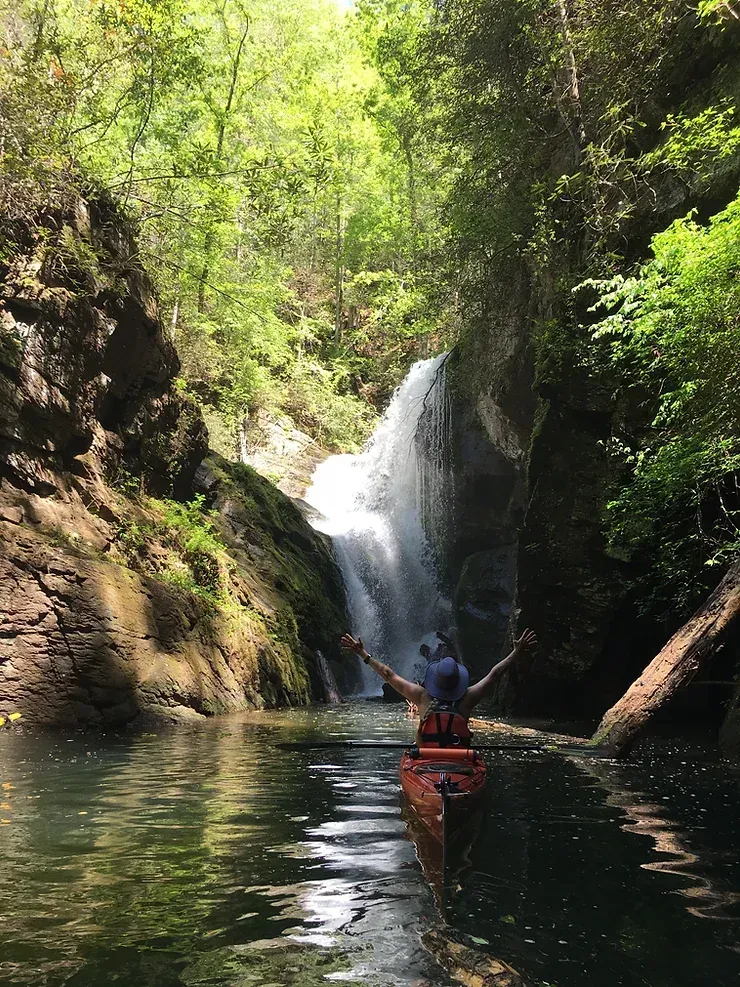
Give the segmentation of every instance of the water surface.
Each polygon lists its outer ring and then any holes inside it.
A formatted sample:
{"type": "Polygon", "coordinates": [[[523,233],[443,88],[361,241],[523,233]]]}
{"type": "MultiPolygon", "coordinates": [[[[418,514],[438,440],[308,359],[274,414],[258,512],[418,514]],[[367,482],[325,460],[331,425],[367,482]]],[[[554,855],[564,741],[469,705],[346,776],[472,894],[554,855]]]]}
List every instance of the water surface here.
{"type": "MultiPolygon", "coordinates": [[[[422,947],[419,936],[440,918],[400,815],[395,751],[357,750],[288,753],[274,748],[275,741],[337,736],[406,738],[412,729],[399,708],[367,703],[212,721],[199,728],[137,737],[53,736],[10,731],[0,734],[0,984],[96,987],[103,984],[310,987],[321,984],[447,986],[451,981],[422,947]]],[[[559,756],[516,752],[491,755],[487,814],[455,901],[454,924],[490,944],[483,946],[537,983],[566,987],[702,987],[740,983],[740,793],[736,776],[686,744],[654,742],[627,765],[566,760],[559,756]]]]}

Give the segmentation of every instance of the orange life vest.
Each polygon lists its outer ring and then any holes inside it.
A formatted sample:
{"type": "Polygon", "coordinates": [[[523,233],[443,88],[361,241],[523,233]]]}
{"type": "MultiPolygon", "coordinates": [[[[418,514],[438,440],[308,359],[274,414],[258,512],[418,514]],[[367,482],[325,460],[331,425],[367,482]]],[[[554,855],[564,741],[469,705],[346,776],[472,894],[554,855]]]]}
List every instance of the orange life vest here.
{"type": "Polygon", "coordinates": [[[471,746],[472,736],[467,719],[460,712],[456,703],[451,703],[433,698],[419,725],[417,742],[419,747],[436,747],[443,748],[456,747],[467,748],[471,746]]]}

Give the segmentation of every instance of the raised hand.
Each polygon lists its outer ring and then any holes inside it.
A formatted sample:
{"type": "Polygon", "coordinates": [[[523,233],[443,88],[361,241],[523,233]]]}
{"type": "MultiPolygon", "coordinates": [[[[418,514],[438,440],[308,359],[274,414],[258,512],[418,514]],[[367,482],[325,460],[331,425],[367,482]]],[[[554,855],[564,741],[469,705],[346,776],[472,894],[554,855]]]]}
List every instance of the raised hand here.
{"type": "Polygon", "coordinates": [[[354,639],[351,634],[347,633],[342,636],[340,643],[341,647],[356,654],[361,657],[368,655],[361,639],[362,638],[354,639]]]}
{"type": "Polygon", "coordinates": [[[522,634],[514,643],[514,650],[516,654],[520,654],[535,647],[537,643],[537,638],[535,633],[528,628],[526,628],[522,634]]]}

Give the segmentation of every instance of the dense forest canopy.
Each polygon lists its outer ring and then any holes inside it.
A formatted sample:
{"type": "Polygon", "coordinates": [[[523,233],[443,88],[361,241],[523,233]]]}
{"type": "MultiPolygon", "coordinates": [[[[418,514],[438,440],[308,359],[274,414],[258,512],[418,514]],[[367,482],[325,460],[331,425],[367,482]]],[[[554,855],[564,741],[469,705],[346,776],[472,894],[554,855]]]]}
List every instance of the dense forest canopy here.
{"type": "Polygon", "coordinates": [[[432,181],[419,138],[402,58],[392,66],[382,58],[383,39],[409,16],[401,7],[384,15],[342,12],[332,0],[245,3],[235,0],[125,0],[113,3],[90,0],[34,0],[4,4],[5,47],[2,54],[5,200],[15,209],[66,180],[86,184],[115,198],[138,222],[141,257],[154,276],[183,365],[183,384],[206,408],[214,437],[233,447],[240,422],[257,407],[288,414],[327,445],[350,448],[365,437],[374,414],[418,354],[440,346],[448,333],[447,300],[433,281],[430,259],[441,239],[435,210],[441,183],[432,181]]]}
{"type": "Polygon", "coordinates": [[[412,361],[459,343],[462,388],[499,391],[489,344],[518,317],[531,336],[529,379],[541,411],[563,387],[587,394],[604,450],[603,530],[613,555],[629,562],[638,556],[651,607],[691,606],[740,546],[740,423],[737,271],[740,267],[740,121],[740,11],[734,0],[704,0],[695,7],[678,0],[362,0],[345,10],[330,0],[3,0],[2,113],[2,206],[11,217],[78,186],[112,198],[137,221],[140,256],[156,280],[172,336],[182,359],[182,385],[202,404],[218,447],[236,450],[240,426],[259,409],[286,415],[332,449],[355,448],[412,361]]]}

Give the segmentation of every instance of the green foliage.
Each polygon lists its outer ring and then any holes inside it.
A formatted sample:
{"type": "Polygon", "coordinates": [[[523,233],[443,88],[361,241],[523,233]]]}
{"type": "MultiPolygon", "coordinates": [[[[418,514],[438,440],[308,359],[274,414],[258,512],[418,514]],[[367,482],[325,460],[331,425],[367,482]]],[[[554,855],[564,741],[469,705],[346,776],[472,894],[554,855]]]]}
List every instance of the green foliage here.
{"type": "Polygon", "coordinates": [[[141,493],[141,479],[132,475],[123,465],[119,464],[108,478],[108,481],[111,486],[129,498],[135,498],[141,493]]]}
{"type": "Polygon", "coordinates": [[[740,12],[734,0],[700,0],[697,10],[700,17],[707,20],[717,23],[729,22],[731,24],[740,20],[740,12]]]}
{"type": "Polygon", "coordinates": [[[414,65],[413,99],[428,128],[427,144],[448,168],[441,207],[448,241],[445,279],[460,299],[461,342],[454,372],[458,387],[493,393],[505,414],[521,415],[520,369],[532,354],[540,404],[534,420],[532,469],[538,469],[551,452],[541,449],[544,420],[583,416],[584,433],[602,434],[609,457],[587,482],[600,485],[610,554],[630,563],[629,572],[641,577],[646,606],[677,611],[694,603],[737,549],[738,387],[738,207],[733,203],[705,227],[698,217],[720,209],[736,194],[740,172],[740,68],[735,3],[702,3],[698,11],[675,0],[651,0],[647,3],[517,0],[455,0],[429,9],[405,63],[414,65]],[[653,236],[653,259],[635,271],[653,236]],[[701,212],[670,225],[696,205],[701,212]],[[603,307],[588,310],[597,294],[603,307]]]}
{"type": "Polygon", "coordinates": [[[65,224],[57,236],[49,243],[45,260],[50,269],[62,277],[66,283],[72,285],[81,293],[88,292],[95,295],[98,286],[109,283],[109,279],[101,268],[101,258],[89,242],[74,233],[71,227],[65,224]]]}
{"type": "MultiPolygon", "coordinates": [[[[63,198],[84,183],[111,196],[137,220],[140,256],[157,281],[165,319],[182,361],[182,386],[217,424],[219,447],[232,455],[243,420],[260,408],[286,416],[333,449],[356,449],[371,429],[374,415],[413,361],[462,339],[456,367],[460,385],[493,392],[505,407],[528,355],[509,344],[531,333],[541,420],[576,388],[586,408],[597,407],[615,471],[608,518],[612,551],[625,559],[650,554],[653,580],[688,601],[692,586],[733,551],[738,420],[737,271],[738,206],[733,202],[740,166],[740,61],[735,0],[702,0],[697,10],[679,0],[592,3],[587,0],[361,0],[347,13],[331,0],[253,0],[248,9],[238,0],[0,0],[5,38],[0,57],[0,206],[11,217],[63,198]],[[653,259],[635,271],[653,236],[653,259]],[[604,307],[587,313],[596,290],[604,307]],[[700,217],[720,212],[706,227],[700,217]]],[[[163,508],[175,555],[171,576],[217,594],[219,553],[202,509],[163,508]]],[[[93,290],[106,263],[62,231],[49,257],[84,290],[93,290]]],[[[245,477],[244,510],[265,510],[282,524],[277,507],[245,477]]],[[[130,531],[121,543],[136,558],[143,532],[130,531]]]]}
{"type": "Polygon", "coordinates": [[[740,197],[703,227],[691,216],[677,221],[652,240],[653,258],[632,277],[587,283],[588,289],[598,288],[601,297],[593,310],[607,313],[591,330],[595,346],[587,359],[598,362],[606,355],[618,371],[622,388],[639,390],[648,399],[650,424],[645,433],[629,442],[611,442],[611,453],[625,464],[629,478],[609,506],[612,539],[616,547],[629,552],[649,551],[660,582],[660,594],[689,604],[698,587],[713,577],[701,577],[700,569],[725,564],[740,549],[740,504],[738,482],[740,473],[740,286],[736,275],[740,267],[740,197]]]}
{"type": "MultiPolygon", "coordinates": [[[[444,344],[449,323],[433,272],[433,253],[443,245],[436,206],[439,183],[424,149],[420,113],[411,96],[414,45],[425,7],[393,4],[391,32],[382,3],[342,14],[334,0],[288,0],[284,3],[201,0],[0,0],[4,45],[0,54],[0,204],[8,211],[31,213],[85,185],[104,189],[138,220],[139,255],[154,276],[183,366],[186,388],[226,425],[234,450],[239,424],[259,407],[297,415],[299,424],[335,448],[357,447],[370,431],[375,406],[387,397],[415,358],[444,344]],[[387,293],[356,290],[379,272],[391,272],[400,296],[412,286],[418,303],[385,319],[387,293]]],[[[74,258],[95,282],[95,257],[74,258]]],[[[82,243],[75,237],[65,246],[79,252],[82,243]]]]}
{"type": "Polygon", "coordinates": [[[668,114],[660,128],[668,134],[666,140],[654,150],[643,157],[643,166],[649,168],[665,164],[683,172],[689,171],[702,172],[707,166],[737,154],[740,149],[740,127],[732,125],[736,117],[736,107],[725,99],[718,105],[710,105],[695,115],[679,114],[668,114]]]}
{"type": "Polygon", "coordinates": [[[145,571],[151,571],[166,582],[198,595],[212,607],[228,608],[231,602],[226,575],[231,564],[226,553],[226,547],[215,526],[213,513],[205,509],[203,496],[199,495],[187,503],[146,498],[138,504],[134,514],[128,509],[119,517],[116,542],[118,550],[131,567],[145,571]],[[151,543],[159,544],[165,548],[166,556],[160,564],[155,564],[151,552],[151,543]]]}
{"type": "Polygon", "coordinates": [[[192,501],[185,503],[168,500],[157,501],[150,498],[147,505],[160,515],[159,532],[180,552],[182,565],[168,571],[170,581],[191,582],[194,591],[204,593],[218,602],[226,594],[222,570],[225,546],[214,525],[211,515],[204,509],[204,495],[197,495],[192,501]]]}
{"type": "Polygon", "coordinates": [[[116,530],[118,546],[128,563],[132,565],[139,563],[146,553],[147,543],[147,537],[152,531],[148,531],[138,523],[129,517],[124,517],[119,522],[116,530]]]}
{"type": "Polygon", "coordinates": [[[319,442],[330,448],[356,451],[369,432],[374,420],[372,409],[349,391],[348,371],[339,360],[332,367],[316,362],[304,360],[293,365],[285,382],[282,406],[299,426],[317,438],[319,442]]]}

